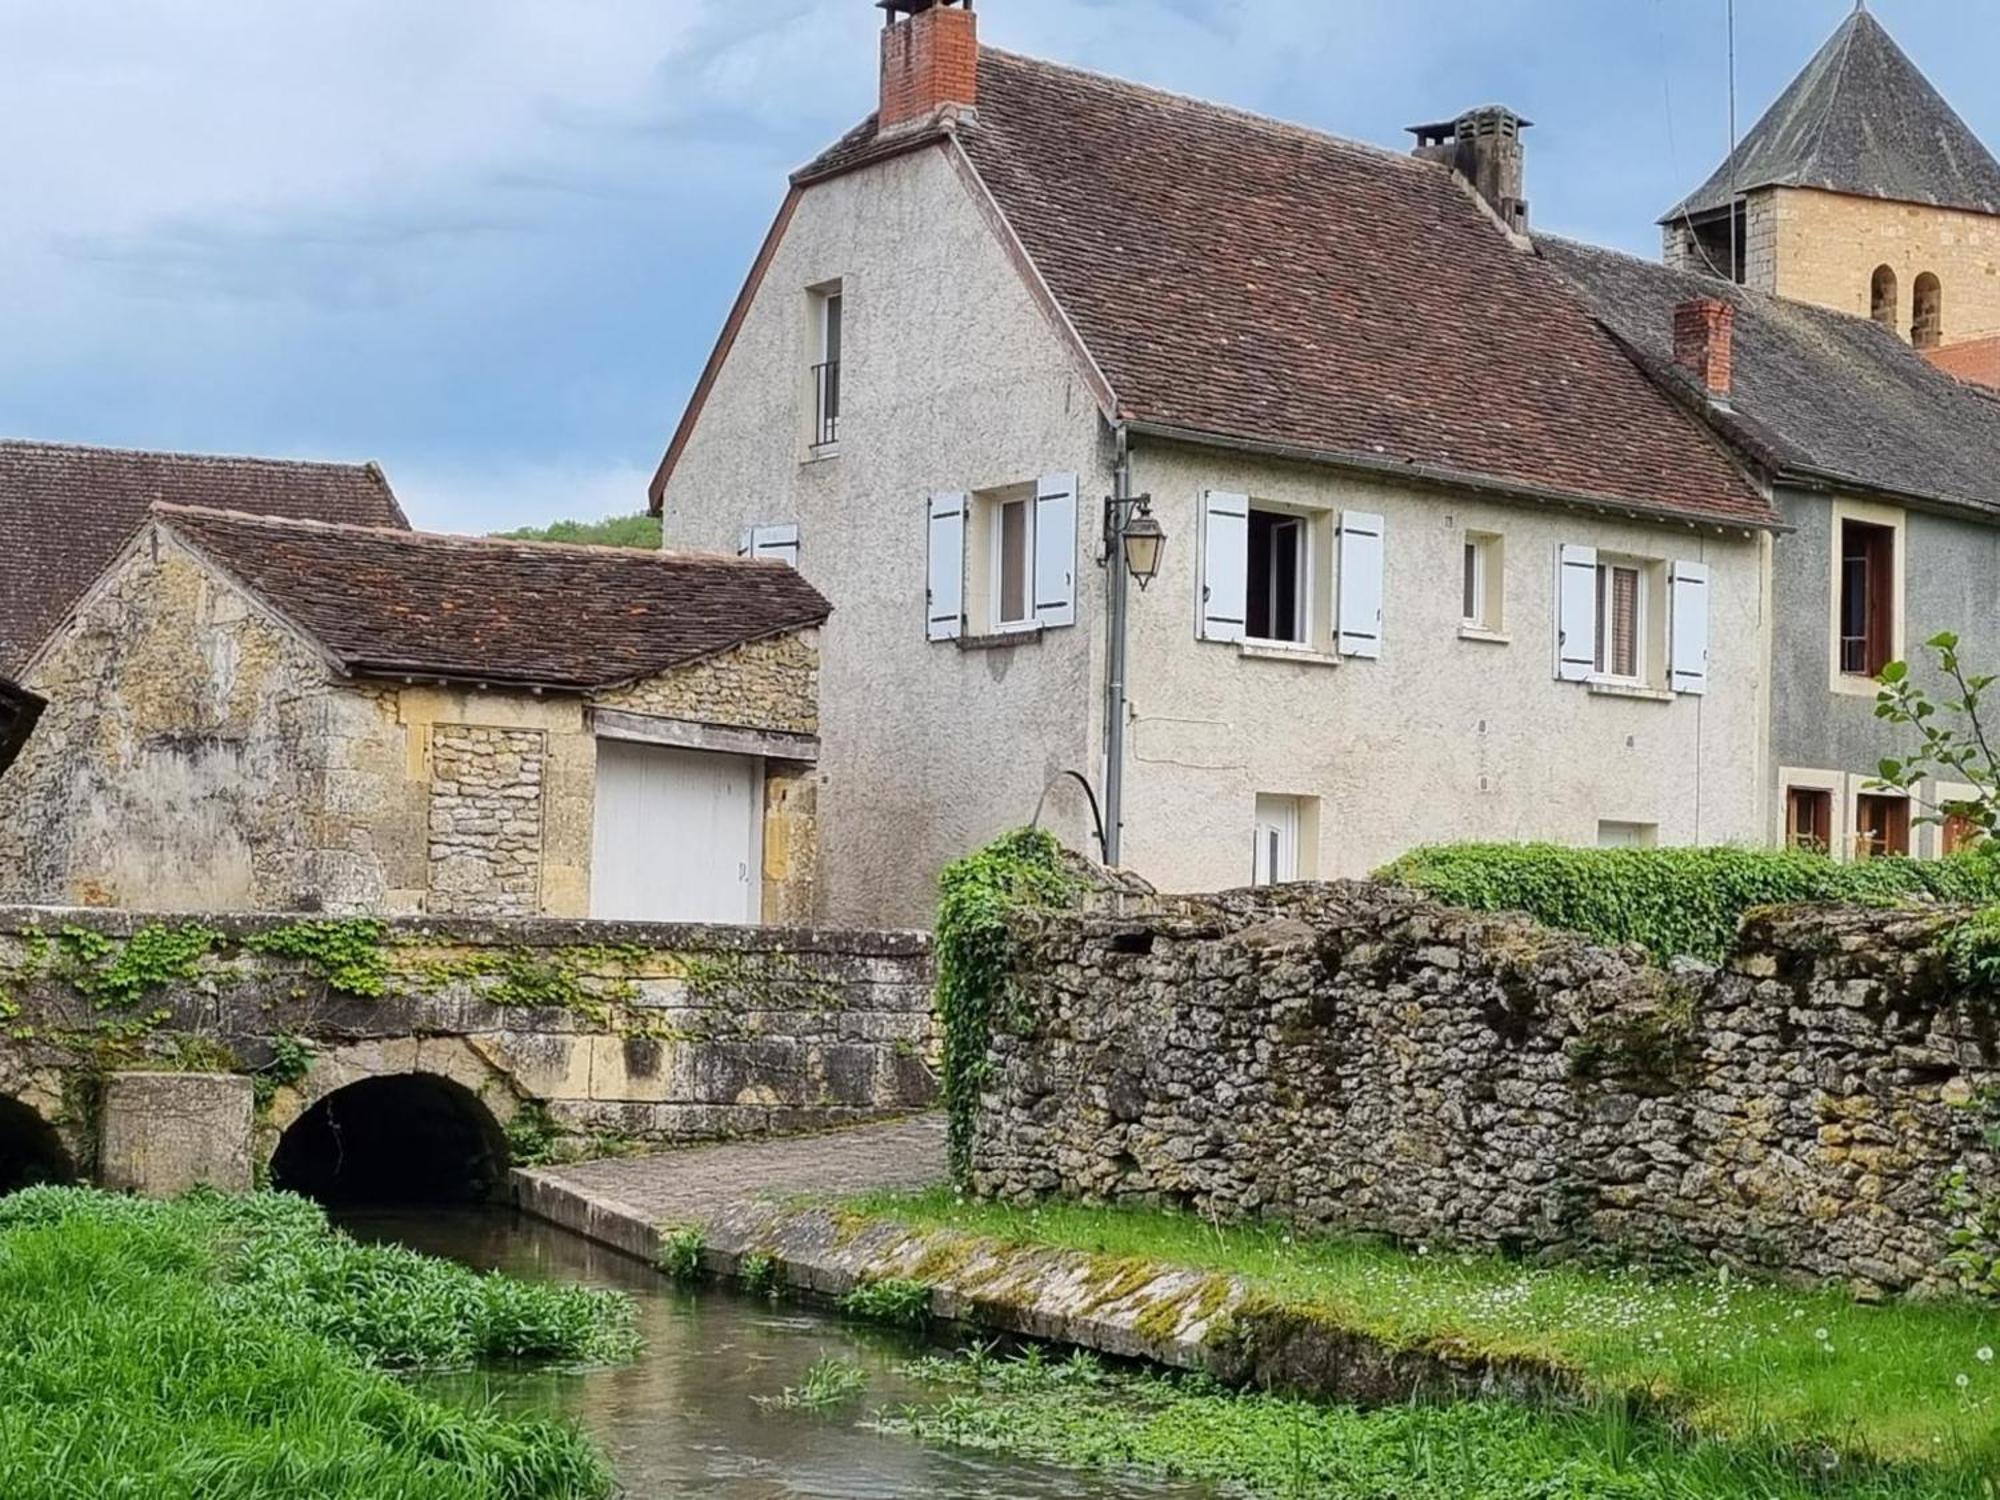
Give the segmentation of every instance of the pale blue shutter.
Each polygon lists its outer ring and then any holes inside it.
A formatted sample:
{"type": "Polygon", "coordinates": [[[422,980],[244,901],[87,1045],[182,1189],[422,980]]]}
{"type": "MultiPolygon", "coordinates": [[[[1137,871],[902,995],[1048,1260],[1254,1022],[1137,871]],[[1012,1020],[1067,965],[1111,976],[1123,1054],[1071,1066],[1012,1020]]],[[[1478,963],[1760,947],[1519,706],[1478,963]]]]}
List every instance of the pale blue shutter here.
{"type": "Polygon", "coordinates": [[[1034,618],[1038,624],[1049,627],[1074,625],[1076,617],[1077,527],[1078,479],[1072,472],[1044,475],[1038,484],[1034,532],[1034,618]]]}
{"type": "Polygon", "coordinates": [[[942,493],[928,498],[927,638],[934,641],[959,638],[963,628],[963,586],[967,495],[963,493],[942,493]]]}
{"type": "Polygon", "coordinates": [[[1247,571],[1249,501],[1247,495],[1210,491],[1204,495],[1198,633],[1201,639],[1239,642],[1244,638],[1247,613],[1247,571]]]}

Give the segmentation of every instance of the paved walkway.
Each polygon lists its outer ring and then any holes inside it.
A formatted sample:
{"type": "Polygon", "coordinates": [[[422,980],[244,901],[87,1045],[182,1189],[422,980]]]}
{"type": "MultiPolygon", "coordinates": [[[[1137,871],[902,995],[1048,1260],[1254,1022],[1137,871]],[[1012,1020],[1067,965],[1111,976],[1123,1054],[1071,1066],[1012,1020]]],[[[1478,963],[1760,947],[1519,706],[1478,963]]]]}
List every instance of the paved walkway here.
{"type": "Polygon", "coordinates": [[[929,1114],[886,1123],[851,1127],[814,1135],[700,1145],[646,1156],[514,1172],[516,1200],[531,1211],[637,1254],[649,1254],[652,1243],[644,1231],[658,1226],[710,1222],[754,1199],[922,1189],[946,1180],[946,1124],[942,1114],[929,1114]]]}

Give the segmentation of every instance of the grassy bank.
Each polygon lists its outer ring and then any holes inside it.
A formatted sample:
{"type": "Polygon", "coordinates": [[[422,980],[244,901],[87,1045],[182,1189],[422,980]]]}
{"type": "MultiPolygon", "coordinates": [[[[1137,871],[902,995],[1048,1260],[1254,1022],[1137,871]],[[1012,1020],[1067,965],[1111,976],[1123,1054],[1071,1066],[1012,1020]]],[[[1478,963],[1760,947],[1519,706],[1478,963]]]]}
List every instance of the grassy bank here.
{"type": "Polygon", "coordinates": [[[1842,1461],[1806,1466],[1787,1453],[1763,1453],[1719,1441],[1691,1441],[1613,1407],[1590,1411],[1543,1412],[1504,1402],[1401,1406],[1370,1411],[1222,1391],[1203,1378],[1108,1372],[1093,1359],[1002,1361],[977,1355],[921,1362],[910,1371],[940,1388],[940,1401],[881,1414],[877,1425],[919,1439],[1078,1467],[1136,1471],[1222,1483],[1257,1497],[1339,1496],[1343,1500],[1989,1500],[1995,1491],[1977,1466],[1871,1469],[1842,1461]]]}
{"type": "Polygon", "coordinates": [[[1630,1271],[1530,1266],[1496,1257],[1409,1253],[1386,1246],[1290,1234],[1265,1225],[1219,1228],[1187,1215],[1052,1204],[1028,1210],[968,1202],[941,1190],[926,1195],[877,1197],[846,1206],[859,1214],[925,1228],[949,1228],[1015,1245],[1048,1246],[1118,1259],[1158,1262],[1238,1276],[1257,1294],[1394,1348],[1433,1348],[1500,1359],[1527,1359],[1570,1373],[1582,1390],[1612,1401],[1641,1395],[1667,1406],[1694,1431],[1753,1446],[1827,1447],[1857,1458],[2000,1470],[2000,1309],[1970,1303],[1859,1305],[1837,1291],[1797,1291],[1714,1277],[1654,1278],[1630,1271]]]}
{"type": "Polygon", "coordinates": [[[331,1231],[312,1204],[279,1195],[151,1203],[76,1189],[31,1189],[0,1201],[0,1494],[18,1500],[120,1496],[149,1500],[268,1500],[307,1495],[329,1500],[593,1500],[610,1492],[610,1476],[589,1443],[566,1426],[453,1409],[416,1395],[385,1370],[446,1367],[501,1357],[583,1362],[623,1358],[633,1349],[629,1303],[609,1294],[512,1282],[394,1248],[361,1246],[331,1231]]]}

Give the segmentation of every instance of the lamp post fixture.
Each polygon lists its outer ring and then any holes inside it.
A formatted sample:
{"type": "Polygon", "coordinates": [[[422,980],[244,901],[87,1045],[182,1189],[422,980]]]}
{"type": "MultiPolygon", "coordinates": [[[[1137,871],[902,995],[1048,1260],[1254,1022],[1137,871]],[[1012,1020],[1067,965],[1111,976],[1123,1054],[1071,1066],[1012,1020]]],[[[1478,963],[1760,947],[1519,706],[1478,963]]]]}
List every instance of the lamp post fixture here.
{"type": "Polygon", "coordinates": [[[1107,657],[1105,798],[1103,843],[1105,863],[1114,868],[1121,862],[1125,722],[1127,714],[1126,685],[1129,583],[1136,582],[1142,592],[1158,574],[1167,536],[1152,512],[1150,495],[1130,495],[1130,466],[1125,434],[1121,427],[1115,493],[1105,501],[1103,566],[1109,568],[1108,652],[1107,657]]]}

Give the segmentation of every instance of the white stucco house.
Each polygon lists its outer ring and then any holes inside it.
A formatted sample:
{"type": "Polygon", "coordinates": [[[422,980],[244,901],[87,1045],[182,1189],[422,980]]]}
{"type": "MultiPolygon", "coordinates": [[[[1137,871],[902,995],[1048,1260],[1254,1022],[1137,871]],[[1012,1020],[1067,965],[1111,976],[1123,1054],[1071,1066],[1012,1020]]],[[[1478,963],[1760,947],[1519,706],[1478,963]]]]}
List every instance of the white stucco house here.
{"type": "Polygon", "coordinates": [[[1086,784],[1106,808],[1119,861],[1167,889],[1364,873],[1418,843],[1471,837],[1605,843],[1758,841],[1767,823],[1765,744],[1771,539],[1778,515],[1712,433],[1634,362],[1524,237],[1518,118],[1490,109],[1423,131],[1411,156],[979,46],[971,9],[938,0],[891,0],[882,40],[882,110],[797,173],[654,481],[669,546],[771,552],[793,561],[836,607],[823,637],[821,830],[826,916],[927,921],[942,864],[1034,814],[1079,848],[1097,840],[1086,784]],[[1109,497],[1119,517],[1148,513],[1166,537],[1156,578],[1123,591],[1105,537],[1109,497]]]}

